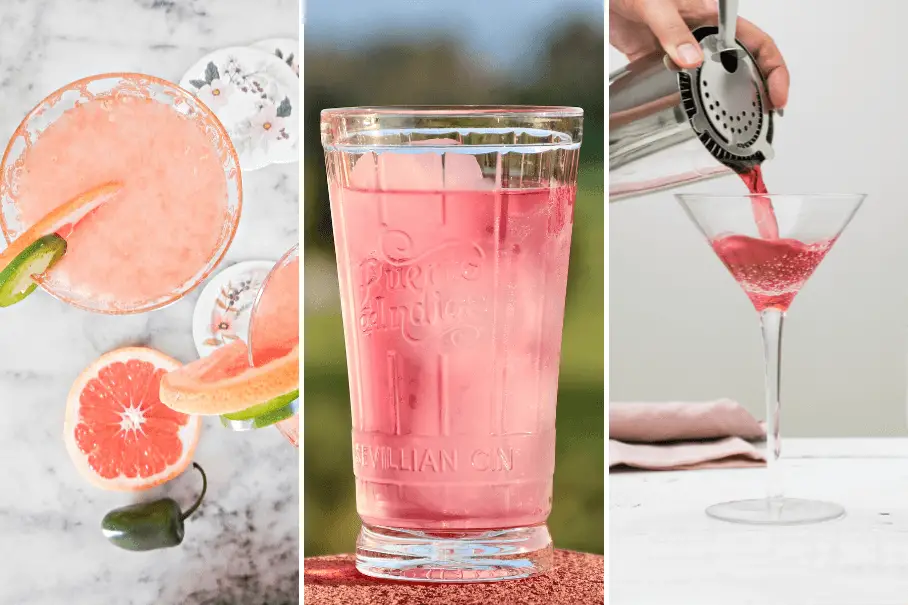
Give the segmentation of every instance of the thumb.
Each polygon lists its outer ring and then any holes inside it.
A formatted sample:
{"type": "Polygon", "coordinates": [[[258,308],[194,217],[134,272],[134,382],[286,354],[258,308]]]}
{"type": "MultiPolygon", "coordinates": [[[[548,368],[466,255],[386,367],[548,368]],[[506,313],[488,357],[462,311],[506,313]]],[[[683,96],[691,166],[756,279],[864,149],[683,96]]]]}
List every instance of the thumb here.
{"type": "Polygon", "coordinates": [[[673,0],[638,0],[637,5],[639,19],[650,28],[664,50],[679,67],[686,68],[695,68],[703,62],[703,54],[699,44],[695,39],[673,0]]]}

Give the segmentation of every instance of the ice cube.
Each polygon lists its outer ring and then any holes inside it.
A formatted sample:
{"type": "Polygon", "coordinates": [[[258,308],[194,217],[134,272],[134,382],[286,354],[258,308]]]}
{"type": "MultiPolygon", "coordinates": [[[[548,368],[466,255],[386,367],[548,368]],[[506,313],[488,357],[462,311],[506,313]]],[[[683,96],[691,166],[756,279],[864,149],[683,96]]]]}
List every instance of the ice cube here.
{"type": "MultiPolygon", "coordinates": [[[[490,189],[483,177],[482,170],[477,160],[473,155],[456,153],[418,153],[384,152],[378,154],[378,160],[374,154],[366,154],[357,161],[351,174],[351,184],[354,188],[370,190],[401,191],[413,190],[428,191],[453,190],[469,191],[490,189]]],[[[412,143],[416,146],[430,145],[435,146],[460,145],[457,141],[449,139],[430,139],[412,143]]]]}

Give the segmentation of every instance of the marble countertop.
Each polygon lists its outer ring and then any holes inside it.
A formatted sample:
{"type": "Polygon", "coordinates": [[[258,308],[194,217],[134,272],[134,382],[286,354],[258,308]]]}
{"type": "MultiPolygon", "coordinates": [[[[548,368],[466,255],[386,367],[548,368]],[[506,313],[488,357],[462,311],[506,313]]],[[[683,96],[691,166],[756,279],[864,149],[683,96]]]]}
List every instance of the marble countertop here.
{"type": "MultiPolygon", "coordinates": [[[[4,553],[0,573],[0,605],[180,605],[242,603],[246,605],[298,603],[299,588],[298,453],[275,429],[233,434],[208,419],[195,458],[209,474],[209,494],[201,510],[188,521],[182,547],[145,553],[129,553],[109,545],[100,532],[100,520],[109,509],[134,501],[131,495],[100,491],[82,480],[67,456],[62,437],[66,395],[73,380],[90,362],[111,349],[132,345],[151,346],[186,362],[196,357],[191,332],[192,311],[201,287],[163,310],[132,316],[100,316],[70,308],[39,291],[23,304],[0,311],[0,538],[4,553]]],[[[141,71],[175,81],[202,55],[219,47],[249,44],[272,37],[297,37],[300,10],[296,0],[4,0],[0,5],[0,135],[3,145],[25,113],[48,93],[75,79],[102,72],[141,71]]],[[[244,207],[238,233],[220,269],[241,260],[276,260],[298,240],[298,164],[275,165],[244,175],[244,207]]],[[[181,502],[191,502],[200,486],[197,474],[188,473],[165,486],[138,496],[142,500],[168,494],[181,502]]]]}
{"type": "Polygon", "coordinates": [[[764,469],[732,469],[666,472],[617,472],[610,475],[610,576],[607,580],[612,605],[724,605],[731,603],[746,605],[902,605],[908,590],[908,438],[783,440],[783,471],[786,495],[837,502],[846,508],[846,517],[830,522],[802,526],[760,527],[732,524],[708,518],[703,510],[713,503],[762,496],[764,469]]]}

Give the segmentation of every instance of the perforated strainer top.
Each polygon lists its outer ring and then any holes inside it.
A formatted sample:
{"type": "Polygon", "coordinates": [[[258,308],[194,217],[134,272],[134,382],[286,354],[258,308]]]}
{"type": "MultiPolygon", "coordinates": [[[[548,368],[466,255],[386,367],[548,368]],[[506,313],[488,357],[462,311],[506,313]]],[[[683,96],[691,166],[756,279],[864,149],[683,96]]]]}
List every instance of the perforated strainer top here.
{"type": "Polygon", "coordinates": [[[772,111],[769,107],[766,85],[753,57],[742,46],[731,71],[716,58],[719,50],[718,27],[704,27],[695,31],[694,35],[700,42],[706,58],[699,68],[679,72],[678,76],[683,106],[693,128],[705,146],[718,160],[740,172],[748,169],[772,157],[772,111]]]}

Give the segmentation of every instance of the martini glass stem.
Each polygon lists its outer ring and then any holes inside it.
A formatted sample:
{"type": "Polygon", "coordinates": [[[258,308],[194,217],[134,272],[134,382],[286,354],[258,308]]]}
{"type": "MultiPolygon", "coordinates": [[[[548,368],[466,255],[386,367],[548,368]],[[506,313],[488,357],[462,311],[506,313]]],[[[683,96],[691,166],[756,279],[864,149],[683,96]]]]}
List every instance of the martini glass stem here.
{"type": "Polygon", "coordinates": [[[762,311],[760,318],[764,344],[766,397],[766,443],[765,454],[767,466],[767,502],[771,509],[781,508],[783,492],[782,478],[780,473],[779,462],[781,449],[780,428],[780,416],[781,408],[779,395],[780,391],[781,345],[784,312],[778,309],[770,308],[762,311]]]}

